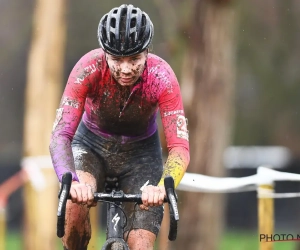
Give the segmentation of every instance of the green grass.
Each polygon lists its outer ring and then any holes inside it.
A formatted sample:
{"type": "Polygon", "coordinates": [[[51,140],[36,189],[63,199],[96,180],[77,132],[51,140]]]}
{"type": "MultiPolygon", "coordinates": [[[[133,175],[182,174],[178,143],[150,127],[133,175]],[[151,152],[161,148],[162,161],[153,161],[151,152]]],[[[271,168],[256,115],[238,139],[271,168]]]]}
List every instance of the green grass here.
{"type": "MultiPolygon", "coordinates": [[[[244,232],[240,231],[236,232],[230,231],[232,232],[226,232],[223,237],[220,244],[219,250],[259,250],[258,235],[254,232],[244,232]]],[[[17,250],[22,249],[22,240],[21,235],[17,232],[8,232],[7,235],[6,245],[6,249],[13,250],[17,250]]],[[[294,242],[276,242],[272,244],[274,245],[273,250],[294,250],[296,243],[294,242]]],[[[98,240],[98,248],[104,241],[104,233],[101,233],[98,240]]],[[[59,239],[57,239],[57,245],[56,249],[61,250],[62,248],[59,239]]]]}
{"type": "MultiPolygon", "coordinates": [[[[11,250],[18,250],[23,249],[23,247],[22,236],[20,232],[13,232],[11,231],[6,233],[6,248],[4,249],[11,250]]],[[[99,233],[98,242],[98,246],[100,250],[100,246],[104,243],[105,239],[105,232],[101,233],[99,233]]],[[[53,250],[62,250],[62,246],[61,241],[58,237],[56,243],[56,248],[53,248],[53,250]]]]}
{"type": "Polygon", "coordinates": [[[6,248],[4,249],[9,249],[13,250],[22,249],[22,243],[20,235],[18,232],[10,232],[5,236],[7,236],[6,243],[6,248]]]}

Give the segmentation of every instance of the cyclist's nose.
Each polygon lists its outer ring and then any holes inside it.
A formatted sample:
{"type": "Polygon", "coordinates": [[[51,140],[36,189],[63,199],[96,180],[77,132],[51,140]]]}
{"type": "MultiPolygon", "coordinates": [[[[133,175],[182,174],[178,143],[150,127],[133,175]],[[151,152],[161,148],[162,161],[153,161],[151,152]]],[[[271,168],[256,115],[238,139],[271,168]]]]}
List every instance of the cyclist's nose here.
{"type": "Polygon", "coordinates": [[[131,64],[127,62],[124,62],[120,65],[121,69],[121,73],[127,74],[131,72],[131,64]]]}

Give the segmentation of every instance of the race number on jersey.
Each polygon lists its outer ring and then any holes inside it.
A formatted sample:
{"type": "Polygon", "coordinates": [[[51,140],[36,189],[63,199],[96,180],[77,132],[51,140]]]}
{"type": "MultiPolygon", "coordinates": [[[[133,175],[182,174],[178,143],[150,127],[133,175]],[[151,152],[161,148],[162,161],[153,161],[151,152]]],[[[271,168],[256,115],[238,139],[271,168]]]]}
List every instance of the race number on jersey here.
{"type": "Polygon", "coordinates": [[[189,136],[187,128],[187,119],[182,115],[178,115],[177,120],[177,137],[180,138],[186,139],[187,141],[189,140],[189,136]]]}

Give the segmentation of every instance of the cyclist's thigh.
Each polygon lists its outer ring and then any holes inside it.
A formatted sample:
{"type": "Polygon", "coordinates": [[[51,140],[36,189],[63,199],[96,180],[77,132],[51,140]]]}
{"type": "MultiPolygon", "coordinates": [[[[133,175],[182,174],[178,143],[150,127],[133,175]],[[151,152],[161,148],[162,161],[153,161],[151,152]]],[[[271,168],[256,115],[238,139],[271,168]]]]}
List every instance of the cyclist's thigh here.
{"type": "MultiPolygon", "coordinates": [[[[126,193],[141,193],[140,189],[147,181],[149,185],[157,185],[162,175],[163,167],[162,153],[158,135],[156,134],[142,142],[139,142],[135,152],[130,152],[128,155],[129,159],[127,163],[129,171],[124,175],[121,178],[120,182],[122,190],[126,193]]],[[[156,235],[158,234],[163,216],[163,206],[155,207],[150,207],[148,211],[144,210],[140,210],[139,206],[136,206],[132,203],[126,203],[124,206],[128,215],[128,222],[125,231],[132,229],[130,228],[148,230],[156,235]]]]}
{"type": "Polygon", "coordinates": [[[93,136],[87,137],[86,134],[91,132],[87,130],[87,128],[81,124],[78,129],[73,139],[72,144],[72,148],[76,172],[79,178],[80,182],[88,183],[93,187],[95,191],[103,191],[104,181],[105,176],[104,173],[104,164],[100,155],[97,154],[93,144],[98,140],[98,136],[93,136]],[[95,184],[91,179],[92,184],[88,182],[90,182],[89,176],[93,176],[96,182],[95,184]],[[81,177],[83,173],[87,173],[84,178],[81,177]]]}

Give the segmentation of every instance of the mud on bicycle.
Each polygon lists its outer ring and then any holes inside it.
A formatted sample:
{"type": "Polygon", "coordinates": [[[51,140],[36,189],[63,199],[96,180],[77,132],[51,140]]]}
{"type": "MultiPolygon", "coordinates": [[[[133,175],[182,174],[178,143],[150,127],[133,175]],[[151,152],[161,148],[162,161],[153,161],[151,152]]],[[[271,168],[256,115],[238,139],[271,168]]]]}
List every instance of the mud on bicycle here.
{"type": "MultiPolygon", "coordinates": [[[[104,250],[130,250],[124,238],[124,229],[127,223],[127,217],[121,206],[122,202],[133,202],[137,205],[142,204],[141,194],[125,194],[118,186],[118,178],[108,178],[105,183],[105,193],[94,193],[94,202],[103,202],[107,203],[107,217],[106,240],[101,249],[104,250]]],[[[179,214],[177,204],[177,195],[175,191],[173,177],[168,176],[164,179],[164,183],[167,197],[165,198],[164,202],[169,204],[170,213],[170,220],[169,233],[168,237],[170,241],[176,240],[177,234],[177,224],[179,220],[179,214]]],[[[64,236],[65,217],[66,205],[69,196],[72,179],[72,174],[68,172],[63,175],[61,186],[58,197],[59,198],[57,214],[57,236],[60,238],[64,236]]]]}

